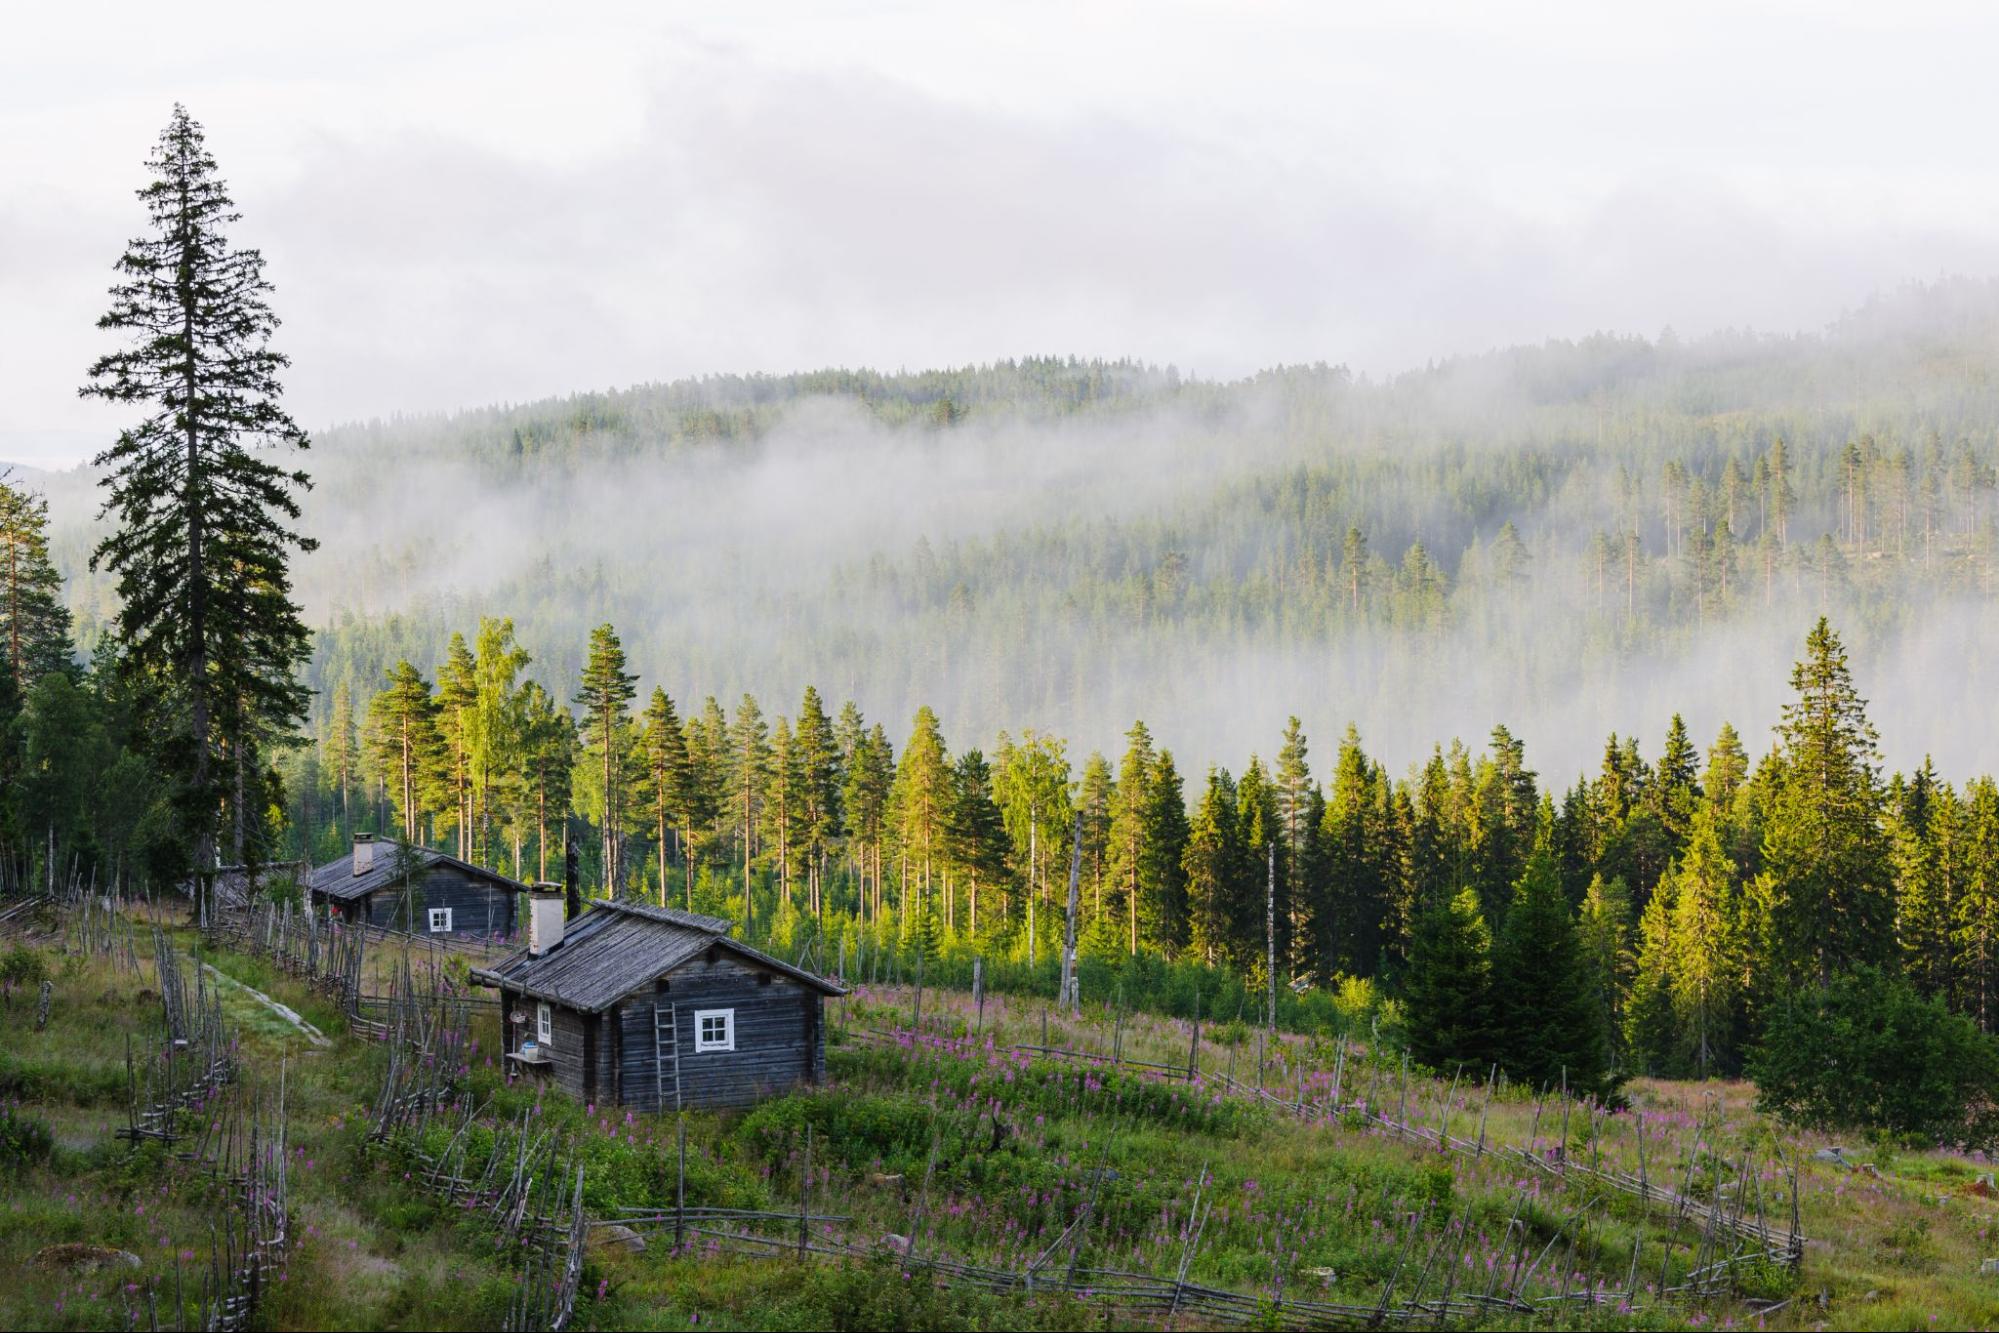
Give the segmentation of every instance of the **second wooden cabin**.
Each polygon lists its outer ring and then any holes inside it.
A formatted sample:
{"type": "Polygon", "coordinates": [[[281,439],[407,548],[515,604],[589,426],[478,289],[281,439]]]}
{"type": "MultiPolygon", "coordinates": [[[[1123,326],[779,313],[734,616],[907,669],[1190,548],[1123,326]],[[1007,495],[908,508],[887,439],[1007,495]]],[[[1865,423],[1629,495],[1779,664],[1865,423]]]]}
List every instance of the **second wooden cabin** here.
{"type": "Polygon", "coordinates": [[[497,873],[429,848],[379,841],[371,834],[355,834],[350,855],[313,870],[308,886],[313,907],[329,906],[346,920],[417,934],[502,938],[514,935],[518,902],[529,886],[497,873]]]}
{"type": "Polygon", "coordinates": [[[825,1077],[824,999],[846,993],[842,987],[734,940],[727,920],[660,908],[599,900],[573,921],[565,921],[562,894],[538,888],[530,899],[529,948],[471,977],[500,991],[506,1064],[515,1076],[546,1078],[580,1100],[648,1111],[744,1106],[825,1077]]]}

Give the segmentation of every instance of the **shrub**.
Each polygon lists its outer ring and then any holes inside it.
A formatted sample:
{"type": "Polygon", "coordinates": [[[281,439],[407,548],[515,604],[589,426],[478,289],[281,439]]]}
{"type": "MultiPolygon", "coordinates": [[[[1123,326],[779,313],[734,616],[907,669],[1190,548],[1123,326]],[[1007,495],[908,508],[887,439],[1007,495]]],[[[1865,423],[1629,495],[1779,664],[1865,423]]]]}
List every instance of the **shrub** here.
{"type": "Polygon", "coordinates": [[[1940,1001],[1922,998],[1905,979],[1864,967],[1819,989],[1797,992],[1779,1002],[1768,1017],[1762,1042],[1750,1065],[1761,1108],[1793,1124],[1811,1127],[1876,1129],[1927,1140],[1989,1148],[1999,1142],[1999,1042],[1980,1031],[1970,1019],[1950,1013],[1940,1001]]]}
{"type": "Polygon", "coordinates": [[[54,1139],[51,1129],[44,1121],[22,1113],[15,1107],[0,1107],[0,1172],[16,1174],[46,1161],[54,1149],[54,1139]]]}

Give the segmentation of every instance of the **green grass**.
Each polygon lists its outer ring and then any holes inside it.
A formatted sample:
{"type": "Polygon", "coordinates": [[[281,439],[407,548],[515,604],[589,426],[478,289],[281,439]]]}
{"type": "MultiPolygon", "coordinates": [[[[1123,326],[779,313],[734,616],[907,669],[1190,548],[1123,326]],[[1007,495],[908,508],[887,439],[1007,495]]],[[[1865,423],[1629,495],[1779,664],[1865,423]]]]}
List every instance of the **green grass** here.
{"type": "MultiPolygon", "coordinates": [[[[915,1233],[922,1251],[1018,1271],[1050,1246],[1094,1194],[1081,1264],[1167,1274],[1178,1265],[1197,1191],[1211,1213],[1189,1267],[1193,1280],[1270,1297],[1371,1303],[1407,1252],[1424,1255],[1450,1225],[1469,1229],[1473,1283],[1496,1261],[1575,1235],[1574,1269],[1620,1286],[1636,1243],[1645,1284],[1657,1279],[1666,1219],[1626,1196],[1524,1172],[1492,1154],[1478,1161],[1402,1145],[1336,1114],[1302,1119],[1178,1080],[1007,1056],[1005,1045],[1041,1041],[1043,1006],[989,998],[982,1021],[962,993],[926,993],[924,1036],[906,1048],[859,1044],[842,1031],[906,1023],[909,993],[874,989],[834,1011],[830,1086],[772,1100],[746,1113],[686,1115],[691,1205],[795,1208],[807,1126],[813,1132],[812,1207],[849,1218],[823,1233],[865,1247],[915,1233]]],[[[33,1031],[33,1003],[0,1004],[0,1102],[49,1130],[49,1142],[0,1171],[0,1327],[127,1328],[148,1284],[161,1291],[205,1262],[219,1187],[157,1149],[120,1143],[126,1039],[143,1051],[159,1038],[150,962],[135,977],[100,959],[49,956],[57,996],[48,1030],[33,1031]],[[74,1275],[35,1268],[33,1255],[62,1241],[109,1246],[141,1256],[142,1268],[74,1275]]],[[[224,953],[208,961],[306,1015],[335,1045],[317,1052],[244,992],[223,988],[225,1011],[241,1033],[243,1090],[268,1099],[283,1069],[288,1102],[295,1246],[262,1316],[271,1328],[492,1328],[503,1318],[518,1278],[483,1224],[414,1187],[397,1153],[366,1150],[364,1126],[384,1065],[380,1048],[348,1036],[332,1006],[262,960],[224,953]]],[[[1984,1165],[1941,1151],[1847,1143],[1871,1172],[1807,1164],[1799,1202],[1810,1244],[1802,1270],[1747,1274],[1738,1300],[1717,1307],[1543,1319],[1539,1327],[1753,1327],[1744,1299],[1794,1297],[1768,1328],[1926,1328],[1999,1326],[1999,1281],[1976,1274],[1979,1258],[1999,1251],[1999,1202],[1973,1191],[1984,1165]]],[[[1157,1328],[1159,1320],[1060,1297],[991,1296],[934,1286],[887,1254],[838,1261],[673,1252],[659,1234],[645,1253],[589,1252],[578,1328],[1157,1328]]],[[[497,1021],[484,1016],[465,1096],[488,1109],[475,1140],[488,1144],[528,1108],[538,1129],[566,1135],[586,1169],[587,1205],[596,1213],[673,1203],[675,1123],[503,1085],[492,1063],[497,1021]]],[[[1570,1125],[1571,1151],[1631,1164],[1636,1144],[1627,1121],[1642,1114],[1653,1169],[1682,1155],[1704,1107],[1720,1108],[1717,1154],[1808,1155],[1825,1137],[1792,1134],[1756,1115],[1746,1085],[1639,1082],[1629,1089],[1634,1108],[1593,1143],[1580,1117],[1570,1125]]],[[[1227,1047],[1202,1039],[1201,1064],[1294,1093],[1325,1088],[1337,1050],[1325,1040],[1294,1034],[1260,1055],[1257,1034],[1230,1030],[1227,1047]]],[[[1116,1030],[1130,1059],[1184,1064],[1192,1037],[1184,1021],[1095,1010],[1047,1017],[1050,1043],[1107,1051],[1116,1030]]],[[[1537,1133],[1535,1099],[1515,1090],[1493,1104],[1487,1129],[1493,1141],[1526,1142],[1537,1133]]],[[[1399,1065],[1349,1049],[1346,1084],[1400,1100],[1399,1065]]],[[[1411,1115],[1440,1116],[1447,1084],[1412,1078],[1411,1115]]],[[[1452,1132],[1469,1133],[1476,1113],[1461,1104],[1450,1111],[1452,1132]]],[[[1684,1235],[1667,1269],[1671,1281],[1689,1265],[1684,1235]]],[[[1544,1110],[1537,1132],[1546,1144],[1560,1129],[1544,1110]]]]}

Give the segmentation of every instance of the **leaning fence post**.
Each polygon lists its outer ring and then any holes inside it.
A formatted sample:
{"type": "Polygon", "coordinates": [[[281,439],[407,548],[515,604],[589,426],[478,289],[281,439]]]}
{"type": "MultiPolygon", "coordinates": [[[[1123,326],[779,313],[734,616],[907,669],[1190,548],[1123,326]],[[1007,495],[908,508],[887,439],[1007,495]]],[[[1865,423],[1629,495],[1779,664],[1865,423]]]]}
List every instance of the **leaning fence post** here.
{"type": "Polygon", "coordinates": [[[813,1129],[809,1122],[805,1128],[803,1165],[801,1175],[801,1197],[799,1227],[798,1252],[800,1262],[804,1261],[807,1251],[813,1129]]]}
{"type": "Polygon", "coordinates": [[[686,1160],[685,1125],[684,1116],[677,1117],[678,1165],[676,1196],[675,1248],[678,1253],[684,1245],[685,1231],[685,1194],[686,1160]]]}
{"type": "Polygon", "coordinates": [[[1196,1077],[1198,1065],[1198,1051],[1200,1036],[1200,996],[1198,990],[1194,994],[1192,1029],[1188,1062],[1187,1078],[1191,1083],[1196,1077]]]}

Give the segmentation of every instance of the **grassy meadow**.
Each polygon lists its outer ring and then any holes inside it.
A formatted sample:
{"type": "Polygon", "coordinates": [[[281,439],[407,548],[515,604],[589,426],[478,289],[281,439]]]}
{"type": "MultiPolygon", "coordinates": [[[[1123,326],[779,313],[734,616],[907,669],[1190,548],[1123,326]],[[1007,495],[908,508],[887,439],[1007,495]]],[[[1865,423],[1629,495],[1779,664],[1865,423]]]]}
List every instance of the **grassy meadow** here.
{"type": "MultiPolygon", "coordinates": [[[[733,1114],[687,1114],[687,1205],[787,1212],[809,1199],[811,1243],[851,1253],[795,1258],[796,1223],[746,1223],[788,1247],[759,1256],[698,1230],[676,1251],[670,1225],[643,1225],[646,1249],[588,1248],[574,1324],[588,1328],[1154,1328],[1160,1312],[1124,1310],[1109,1292],[992,1294],[937,1282],[913,1255],[1015,1271],[1154,1274],[1256,1298],[1258,1324],[1293,1326],[1287,1301],[1363,1308],[1508,1288],[1593,1298],[1476,1322],[1542,1327],[1990,1328],[1999,1325],[1999,1279],[1978,1269],[1999,1247],[1999,1209],[1982,1162],[1933,1148],[1843,1140],[1848,1166],[1812,1158],[1835,1139],[1785,1130],[1756,1113],[1747,1084],[1636,1082],[1625,1107],[1601,1113],[1532,1090],[1405,1075],[1398,1055],[1295,1032],[1268,1044],[1241,1022],[1201,1025],[1092,1005],[1073,1015],[1005,997],[927,990],[919,1024],[909,988],[865,987],[829,1007],[829,1084],[733,1114]],[[1674,1212],[1501,1149],[1633,1172],[1701,1199],[1731,1199],[1785,1233],[1794,1173],[1805,1246],[1801,1265],[1744,1264],[1726,1291],[1704,1300],[1659,1300],[1714,1254],[1674,1212]],[[1360,1103],[1489,1149],[1443,1152],[1387,1134],[1360,1103]],[[1103,1057],[1057,1060],[1023,1049],[1044,1045],[1103,1057]]],[[[242,985],[219,989],[238,1040],[238,1084],[218,1096],[273,1100],[282,1077],[289,1134],[293,1246],[256,1319],[269,1328],[493,1328],[503,1323],[523,1265],[483,1215],[422,1189],[414,1157],[472,1114],[480,1151],[503,1152],[515,1123],[561,1141],[586,1172],[586,1211],[599,1220],[672,1209],[679,1186],[676,1119],[589,1105],[499,1079],[495,1011],[478,1008],[455,1106],[406,1142],[368,1143],[369,1114],[387,1062],[381,1044],[349,1035],[336,1005],[260,957],[202,950],[200,959],[242,985]],[[243,987],[290,1006],[331,1041],[319,1048],[243,987]]],[[[0,1327],[113,1328],[172,1326],[171,1293],[204,1266],[226,1190],[158,1145],[125,1143],[127,1046],[143,1060],[162,1040],[148,931],[140,925],[137,973],[101,953],[62,952],[59,930],[0,942],[0,957],[31,950],[51,983],[49,1021],[37,1030],[37,984],[12,985],[0,1000],[0,1270],[0,1327]],[[139,1260],[81,1272],[51,1263],[47,1247],[68,1244],[110,1247],[139,1260]]],[[[400,965],[385,948],[370,956],[371,991],[400,965]]]]}

